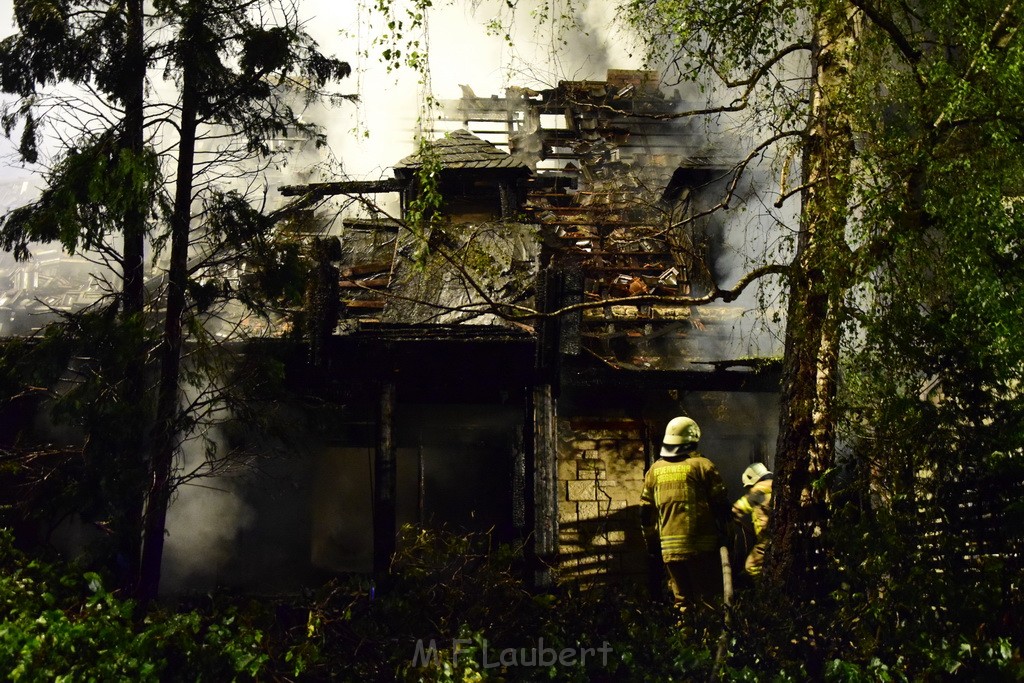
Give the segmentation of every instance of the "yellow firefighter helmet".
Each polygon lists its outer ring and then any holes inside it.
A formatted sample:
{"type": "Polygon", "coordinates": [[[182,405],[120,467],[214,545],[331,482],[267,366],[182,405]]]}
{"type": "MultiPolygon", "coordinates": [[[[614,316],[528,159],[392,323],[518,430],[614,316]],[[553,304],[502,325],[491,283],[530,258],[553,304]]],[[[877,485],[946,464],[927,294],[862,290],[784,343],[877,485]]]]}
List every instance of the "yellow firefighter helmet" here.
{"type": "Polygon", "coordinates": [[[667,423],[663,440],[663,444],[668,445],[674,445],[695,443],[699,442],[701,436],[701,432],[699,427],[695,421],[688,417],[681,416],[672,419],[667,423]]]}

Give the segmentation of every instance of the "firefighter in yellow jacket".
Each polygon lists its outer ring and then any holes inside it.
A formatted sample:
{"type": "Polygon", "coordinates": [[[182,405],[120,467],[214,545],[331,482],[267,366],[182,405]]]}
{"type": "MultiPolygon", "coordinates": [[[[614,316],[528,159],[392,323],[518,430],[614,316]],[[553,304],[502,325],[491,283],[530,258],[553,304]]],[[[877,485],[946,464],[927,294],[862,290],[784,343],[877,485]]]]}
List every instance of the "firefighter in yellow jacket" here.
{"type": "Polygon", "coordinates": [[[734,518],[741,523],[749,520],[753,527],[755,544],[748,555],[745,564],[747,574],[756,579],[761,573],[766,543],[766,530],[770,516],[773,474],[761,463],[754,463],[747,468],[740,477],[747,492],[734,503],[732,509],[734,518]]]}
{"type": "Polygon", "coordinates": [[[715,465],[696,450],[701,434],[698,425],[689,417],[677,417],[667,423],[659,460],[647,471],[641,496],[641,511],[645,537],[651,549],[659,546],[676,606],[686,612],[692,608],[712,605],[720,599],[723,591],[721,563],[719,549],[729,510],[725,485],[715,465]]]}

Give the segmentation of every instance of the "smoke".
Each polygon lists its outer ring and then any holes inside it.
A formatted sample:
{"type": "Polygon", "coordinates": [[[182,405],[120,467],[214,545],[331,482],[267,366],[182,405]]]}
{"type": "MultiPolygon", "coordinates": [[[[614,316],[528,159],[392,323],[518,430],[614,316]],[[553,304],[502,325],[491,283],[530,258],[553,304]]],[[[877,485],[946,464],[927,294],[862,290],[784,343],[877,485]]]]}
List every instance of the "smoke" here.
{"type": "MultiPolygon", "coordinates": [[[[777,209],[772,203],[778,187],[768,164],[748,166],[740,180],[728,208],[713,215],[709,220],[713,226],[709,233],[717,239],[712,268],[716,283],[725,290],[734,287],[739,280],[757,266],[768,263],[785,264],[792,258],[791,247],[786,240],[791,226],[796,224],[795,205],[777,209]]],[[[754,357],[777,357],[782,355],[785,313],[782,278],[775,277],[751,283],[734,301],[701,307],[700,312],[710,323],[698,334],[694,334],[685,347],[684,355],[701,360],[724,360],[754,357]]],[[[726,192],[725,184],[732,181],[732,174],[709,190],[703,200],[704,204],[718,202],[726,192]]]]}
{"type": "MultiPolygon", "coordinates": [[[[238,495],[230,478],[218,477],[205,482],[193,482],[181,486],[168,510],[167,531],[163,561],[161,591],[172,594],[190,590],[215,587],[236,551],[235,542],[244,529],[252,524],[255,515],[238,495]]],[[[197,465],[199,456],[186,450],[182,460],[185,467],[197,465]]]]}
{"type": "Polygon", "coordinates": [[[373,179],[390,176],[390,167],[414,151],[416,134],[437,127],[436,113],[423,105],[428,92],[438,99],[458,99],[466,85],[480,96],[502,94],[508,85],[538,88],[550,87],[564,79],[603,79],[608,68],[640,68],[641,60],[628,48],[632,41],[612,25],[614,0],[590,2],[576,14],[556,4],[549,11],[547,3],[519,3],[513,12],[503,0],[439,3],[427,10],[425,27],[407,32],[393,44],[407,47],[411,40],[419,40],[429,63],[427,82],[422,82],[422,74],[406,67],[388,71],[381,54],[391,44],[376,42],[383,35],[372,5],[353,3],[340,6],[330,0],[306,0],[300,5],[307,29],[325,52],[350,61],[354,73],[339,89],[357,94],[360,101],[321,113],[336,165],[325,164],[323,169],[355,179],[373,179]],[[547,21],[539,21],[537,12],[546,11],[547,21]]]}
{"type": "Polygon", "coordinates": [[[702,433],[700,451],[715,463],[734,501],[743,491],[740,478],[744,469],[753,462],[762,462],[770,469],[774,469],[774,455],[778,431],[778,396],[768,393],[714,392],[691,392],[680,396],[681,413],[690,416],[700,425],[702,433]]]}
{"type": "MultiPolygon", "coordinates": [[[[215,587],[237,552],[236,541],[255,520],[255,513],[244,500],[241,473],[224,467],[233,464],[221,430],[215,424],[207,427],[203,439],[194,433],[184,441],[176,463],[179,475],[198,475],[179,486],[168,509],[166,525],[167,533],[163,557],[161,591],[171,593],[215,587]]],[[[194,402],[199,392],[191,387],[186,392],[185,401],[194,402]]]]}

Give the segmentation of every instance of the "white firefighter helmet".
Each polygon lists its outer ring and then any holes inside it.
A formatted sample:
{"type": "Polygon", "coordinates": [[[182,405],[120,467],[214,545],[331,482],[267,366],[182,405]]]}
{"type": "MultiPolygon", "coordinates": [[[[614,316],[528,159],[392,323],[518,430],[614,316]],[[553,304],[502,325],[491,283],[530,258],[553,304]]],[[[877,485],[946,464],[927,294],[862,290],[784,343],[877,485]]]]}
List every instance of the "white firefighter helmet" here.
{"type": "Polygon", "coordinates": [[[751,486],[761,479],[761,478],[766,475],[771,473],[763,463],[754,463],[747,467],[741,476],[743,486],[747,487],[751,486]]]}
{"type": "Polygon", "coordinates": [[[681,416],[672,419],[667,423],[663,440],[663,444],[668,445],[675,445],[695,443],[699,442],[701,436],[701,432],[699,427],[695,421],[688,417],[681,416]]]}

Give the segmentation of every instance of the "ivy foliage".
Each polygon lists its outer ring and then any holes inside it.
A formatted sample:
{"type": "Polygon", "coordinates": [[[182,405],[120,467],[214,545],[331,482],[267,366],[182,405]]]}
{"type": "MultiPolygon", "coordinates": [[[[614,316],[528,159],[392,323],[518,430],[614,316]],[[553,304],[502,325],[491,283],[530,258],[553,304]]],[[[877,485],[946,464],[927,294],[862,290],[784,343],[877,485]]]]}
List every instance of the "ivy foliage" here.
{"type": "Polygon", "coordinates": [[[441,175],[443,164],[436,150],[427,137],[421,137],[418,143],[417,157],[419,165],[416,169],[414,194],[405,213],[405,222],[414,238],[416,247],[413,256],[413,261],[421,268],[429,258],[432,240],[443,239],[445,219],[443,212],[444,198],[440,191],[441,175]]]}

